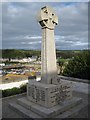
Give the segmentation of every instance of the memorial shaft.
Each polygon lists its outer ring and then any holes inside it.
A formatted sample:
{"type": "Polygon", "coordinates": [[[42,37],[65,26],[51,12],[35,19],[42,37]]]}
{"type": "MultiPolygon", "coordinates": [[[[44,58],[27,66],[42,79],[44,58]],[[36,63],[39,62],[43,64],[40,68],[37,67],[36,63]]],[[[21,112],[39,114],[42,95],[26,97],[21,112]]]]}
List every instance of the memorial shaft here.
{"type": "Polygon", "coordinates": [[[52,80],[56,78],[57,72],[56,57],[55,45],[54,36],[54,29],[43,28],[42,31],[42,45],[41,60],[42,61],[41,68],[41,76],[42,76],[41,80],[42,78],[41,82],[49,84],[52,84],[52,80]]]}

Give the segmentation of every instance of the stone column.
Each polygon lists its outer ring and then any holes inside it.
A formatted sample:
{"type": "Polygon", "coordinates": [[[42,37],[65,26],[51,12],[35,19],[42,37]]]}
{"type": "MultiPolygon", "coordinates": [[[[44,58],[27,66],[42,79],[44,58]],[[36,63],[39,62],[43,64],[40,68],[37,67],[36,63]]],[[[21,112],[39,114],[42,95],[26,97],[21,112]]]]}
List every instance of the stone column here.
{"type": "Polygon", "coordinates": [[[43,83],[52,84],[52,82],[55,78],[56,80],[57,72],[56,57],[55,43],[54,36],[54,29],[56,24],[57,26],[58,20],[58,19],[56,15],[52,9],[53,8],[51,8],[47,6],[44,7],[40,9],[42,10],[39,13],[37,19],[38,17],[38,22],[39,22],[42,28],[42,42],[41,57],[41,63],[42,61],[41,68],[41,82],[43,83]]]}
{"type": "Polygon", "coordinates": [[[52,29],[52,30],[47,28],[43,28],[42,31],[42,43],[41,58],[42,63],[41,66],[41,72],[42,78],[41,76],[42,80],[41,82],[46,83],[50,83],[51,85],[53,78],[54,80],[57,74],[57,71],[56,58],[55,42],[54,39],[54,29],[52,29]]]}

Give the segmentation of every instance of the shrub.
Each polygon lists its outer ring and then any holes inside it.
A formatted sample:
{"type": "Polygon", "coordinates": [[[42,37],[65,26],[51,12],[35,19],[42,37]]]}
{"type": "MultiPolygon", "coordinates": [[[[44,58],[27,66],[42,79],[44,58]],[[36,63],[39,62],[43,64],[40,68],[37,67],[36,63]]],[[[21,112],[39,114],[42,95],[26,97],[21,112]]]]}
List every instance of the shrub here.
{"type": "Polygon", "coordinates": [[[20,86],[21,93],[26,92],[27,88],[27,86],[28,85],[24,84],[20,86]]]}
{"type": "Polygon", "coordinates": [[[2,97],[8,97],[9,96],[18,94],[26,92],[26,84],[22,85],[21,84],[20,88],[15,87],[10,89],[2,90],[2,97]]]}
{"type": "Polygon", "coordinates": [[[82,53],[77,56],[76,56],[72,59],[71,59],[65,68],[63,72],[63,75],[66,76],[79,78],[86,79],[90,79],[89,70],[90,72],[90,60],[89,62],[90,56],[90,52],[88,51],[83,51],[82,53]]]}
{"type": "Polygon", "coordinates": [[[18,88],[15,87],[11,89],[2,90],[2,97],[5,97],[18,94],[21,93],[21,90],[18,88]]]}

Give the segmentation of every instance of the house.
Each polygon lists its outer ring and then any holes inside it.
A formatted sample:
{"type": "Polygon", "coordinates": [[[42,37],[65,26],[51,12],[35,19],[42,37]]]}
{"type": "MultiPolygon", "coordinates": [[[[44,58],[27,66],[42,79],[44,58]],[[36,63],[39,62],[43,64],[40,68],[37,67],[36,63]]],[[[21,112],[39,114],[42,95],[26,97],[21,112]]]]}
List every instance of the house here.
{"type": "Polygon", "coordinates": [[[5,63],[0,63],[0,67],[1,67],[5,66],[5,63]]]}

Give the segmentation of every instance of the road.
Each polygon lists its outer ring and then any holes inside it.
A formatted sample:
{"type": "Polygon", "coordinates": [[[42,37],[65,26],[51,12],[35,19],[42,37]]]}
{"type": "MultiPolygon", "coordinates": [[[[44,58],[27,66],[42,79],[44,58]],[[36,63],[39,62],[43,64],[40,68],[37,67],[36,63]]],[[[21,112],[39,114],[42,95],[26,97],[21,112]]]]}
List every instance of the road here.
{"type": "Polygon", "coordinates": [[[27,80],[22,80],[24,81],[10,83],[4,84],[0,84],[0,90],[3,90],[15,87],[20,87],[20,85],[25,84],[29,81],[27,80]]]}

